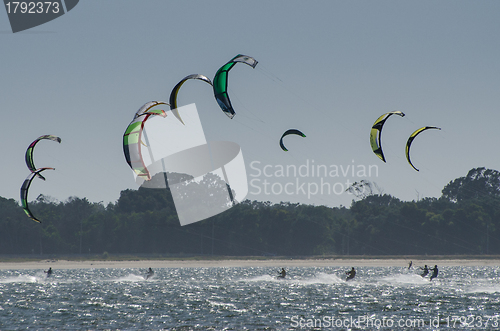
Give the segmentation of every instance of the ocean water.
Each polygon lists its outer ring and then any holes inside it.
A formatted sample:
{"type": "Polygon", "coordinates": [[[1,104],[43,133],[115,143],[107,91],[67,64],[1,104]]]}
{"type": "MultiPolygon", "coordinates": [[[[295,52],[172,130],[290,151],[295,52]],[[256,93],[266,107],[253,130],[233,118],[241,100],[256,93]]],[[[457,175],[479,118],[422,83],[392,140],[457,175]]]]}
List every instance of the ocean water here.
{"type": "Polygon", "coordinates": [[[39,329],[68,330],[100,330],[104,329],[139,330],[326,330],[500,330],[500,267],[442,267],[437,279],[431,281],[418,275],[419,270],[409,271],[405,268],[387,267],[359,267],[354,281],[345,282],[345,273],[349,268],[327,267],[287,267],[287,280],[276,279],[278,268],[256,267],[235,267],[231,268],[157,268],[153,277],[145,281],[146,269],[53,269],[52,277],[46,278],[42,270],[0,270],[0,330],[39,329]]]}

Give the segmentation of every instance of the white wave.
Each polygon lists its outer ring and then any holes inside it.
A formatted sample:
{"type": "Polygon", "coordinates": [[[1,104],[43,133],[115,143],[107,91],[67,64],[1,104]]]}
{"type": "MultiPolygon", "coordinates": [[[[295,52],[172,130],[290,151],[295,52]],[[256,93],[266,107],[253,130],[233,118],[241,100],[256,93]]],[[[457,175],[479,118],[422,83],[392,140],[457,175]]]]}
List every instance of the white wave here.
{"type": "Polygon", "coordinates": [[[0,283],[34,283],[38,282],[39,277],[27,275],[21,275],[13,277],[8,277],[4,279],[0,279],[0,283]]]}
{"type": "Polygon", "coordinates": [[[473,286],[466,290],[467,293],[490,293],[488,294],[496,293],[500,293],[500,285],[482,285],[480,286],[473,286]]]}
{"type": "Polygon", "coordinates": [[[129,274],[129,275],[113,279],[111,279],[111,281],[122,282],[130,282],[145,281],[145,276],[143,275],[129,274]]]}
{"type": "Polygon", "coordinates": [[[256,276],[248,278],[242,279],[237,280],[239,281],[258,282],[266,281],[278,280],[277,277],[274,277],[270,275],[259,275],[261,276],[256,276]]]}
{"type": "Polygon", "coordinates": [[[381,281],[386,283],[395,284],[393,283],[400,284],[429,284],[429,278],[425,278],[420,276],[421,275],[413,274],[398,274],[396,275],[388,276],[381,278],[381,281]]]}
{"type": "Polygon", "coordinates": [[[346,281],[335,274],[330,274],[321,272],[309,278],[301,279],[294,279],[293,281],[297,283],[306,285],[313,284],[338,284],[343,283],[346,281]]]}

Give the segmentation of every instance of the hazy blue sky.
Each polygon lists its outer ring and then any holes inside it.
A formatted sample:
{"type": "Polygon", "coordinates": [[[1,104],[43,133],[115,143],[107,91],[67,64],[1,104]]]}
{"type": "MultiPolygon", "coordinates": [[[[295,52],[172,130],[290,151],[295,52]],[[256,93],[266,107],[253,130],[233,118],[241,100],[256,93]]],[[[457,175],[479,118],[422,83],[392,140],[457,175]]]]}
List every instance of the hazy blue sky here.
{"type": "Polygon", "coordinates": [[[23,32],[12,34],[5,11],[0,10],[1,65],[0,80],[0,102],[3,116],[0,151],[2,156],[0,196],[18,200],[20,186],[29,172],[24,162],[25,149],[38,135],[53,134],[62,138],[62,144],[46,141],[37,146],[35,161],[37,166],[53,166],[57,171],[45,172],[46,182],[38,181],[32,185],[31,200],[42,193],[63,201],[70,196],[86,197],[91,201],[115,202],[121,190],[137,187],[122,152],[122,135],[138,108],[149,100],[168,100],[170,91],[181,78],[194,73],[213,77],[218,68],[239,53],[252,56],[260,62],[255,69],[242,64],[236,65],[229,74],[230,94],[237,115],[231,120],[219,109],[209,85],[198,81],[188,81],[178,95],[179,106],[195,102],[208,140],[231,140],[241,146],[250,181],[248,199],[297,202],[334,206],[351,204],[352,195],[331,193],[301,194],[296,181],[312,187],[327,182],[338,190],[349,180],[369,179],[389,194],[404,200],[440,196],[441,189],[451,180],[464,175],[473,167],[500,168],[498,148],[500,115],[500,1],[259,1],[255,3],[240,1],[180,1],[84,0],[63,17],[23,32]],[[267,165],[270,171],[289,165],[301,166],[309,163],[334,168],[357,166],[355,175],[339,176],[284,177],[257,175],[267,165]],[[378,116],[391,110],[402,110],[407,116],[403,118],[394,116],[387,121],[382,138],[387,164],[372,153],[369,141],[370,128],[378,116]],[[424,132],[412,144],[412,160],[420,172],[412,170],[403,153],[410,132],[427,125],[437,126],[443,129],[424,132]],[[288,137],[286,142],[289,152],[282,152],[278,144],[281,134],[290,127],[302,130],[308,138],[288,137]],[[289,183],[288,194],[256,194],[265,180],[274,185],[275,192],[289,183]],[[368,178],[360,177],[357,170],[376,165],[379,172],[368,178]]]}

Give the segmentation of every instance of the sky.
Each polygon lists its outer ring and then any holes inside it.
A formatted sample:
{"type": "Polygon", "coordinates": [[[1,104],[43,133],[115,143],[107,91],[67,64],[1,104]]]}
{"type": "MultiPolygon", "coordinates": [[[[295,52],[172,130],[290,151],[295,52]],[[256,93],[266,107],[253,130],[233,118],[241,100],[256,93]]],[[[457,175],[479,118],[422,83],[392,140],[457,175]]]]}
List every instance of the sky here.
{"type": "Polygon", "coordinates": [[[229,73],[229,92],[236,114],[231,120],[219,109],[210,86],[200,81],[188,81],[177,95],[180,107],[195,102],[207,141],[231,141],[240,145],[246,168],[248,187],[247,199],[278,203],[282,201],[329,206],[349,206],[355,197],[344,191],[354,181],[367,180],[376,184],[380,191],[406,201],[439,196],[444,185],[477,167],[500,170],[499,140],[500,106],[500,1],[309,1],[287,0],[263,1],[252,4],[242,1],[84,0],[64,16],[23,32],[12,33],[6,11],[0,11],[1,66],[0,77],[0,102],[3,118],[0,136],[1,173],[0,196],[19,200],[20,185],[29,174],[24,158],[26,147],[39,136],[49,134],[61,136],[62,144],[46,141],[37,144],[34,157],[36,166],[57,168],[44,174],[47,180],[33,182],[30,192],[30,200],[42,194],[62,202],[71,197],[87,198],[91,202],[115,203],[123,190],[138,188],[123,154],[122,137],[135,112],[145,103],[152,100],[168,101],[171,89],[188,74],[202,74],[212,79],[218,68],[238,54],[250,55],[259,62],[255,68],[238,63],[229,73]],[[386,164],[372,152],[369,140],[371,126],[380,115],[395,110],[405,112],[405,117],[392,116],[385,124],[382,136],[386,164]],[[423,126],[436,126],[443,129],[425,131],[412,142],[411,158],[419,173],[408,164],[404,152],[407,139],[412,132],[423,126]],[[289,128],[300,129],[307,137],[289,136],[284,139],[288,153],[279,148],[280,135],[289,128]],[[312,173],[327,168],[328,172],[312,173]]]}

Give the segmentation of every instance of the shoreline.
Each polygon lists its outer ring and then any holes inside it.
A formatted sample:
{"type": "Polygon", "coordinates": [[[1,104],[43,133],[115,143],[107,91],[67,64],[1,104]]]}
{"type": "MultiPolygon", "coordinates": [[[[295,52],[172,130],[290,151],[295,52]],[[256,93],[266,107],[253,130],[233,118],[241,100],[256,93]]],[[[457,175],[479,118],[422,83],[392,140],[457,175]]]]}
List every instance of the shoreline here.
{"type": "Polygon", "coordinates": [[[471,258],[467,259],[453,258],[447,258],[437,257],[415,258],[361,258],[301,259],[239,259],[233,258],[225,259],[203,260],[202,259],[196,260],[189,259],[183,260],[151,260],[147,259],[143,260],[55,260],[45,259],[36,261],[10,262],[0,262],[0,270],[41,269],[47,269],[51,267],[55,269],[134,268],[144,269],[150,267],[155,269],[162,268],[198,268],[221,267],[284,267],[288,268],[293,267],[352,267],[407,267],[410,260],[413,261],[413,266],[417,267],[425,264],[432,265],[436,264],[441,267],[446,266],[500,266],[500,258],[471,258]]]}

